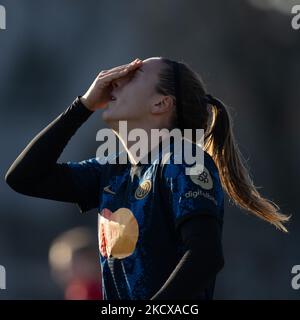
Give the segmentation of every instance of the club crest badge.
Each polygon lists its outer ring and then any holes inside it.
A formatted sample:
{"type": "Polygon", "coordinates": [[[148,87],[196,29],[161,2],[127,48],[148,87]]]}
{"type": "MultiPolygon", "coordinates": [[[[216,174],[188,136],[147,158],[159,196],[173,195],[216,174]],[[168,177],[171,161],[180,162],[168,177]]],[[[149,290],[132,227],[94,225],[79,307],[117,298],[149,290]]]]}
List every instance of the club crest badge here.
{"type": "Polygon", "coordinates": [[[147,180],[149,179],[145,180],[138,186],[138,187],[135,192],[135,198],[138,200],[140,200],[146,197],[150,191],[152,187],[152,183],[151,180],[147,180]]]}

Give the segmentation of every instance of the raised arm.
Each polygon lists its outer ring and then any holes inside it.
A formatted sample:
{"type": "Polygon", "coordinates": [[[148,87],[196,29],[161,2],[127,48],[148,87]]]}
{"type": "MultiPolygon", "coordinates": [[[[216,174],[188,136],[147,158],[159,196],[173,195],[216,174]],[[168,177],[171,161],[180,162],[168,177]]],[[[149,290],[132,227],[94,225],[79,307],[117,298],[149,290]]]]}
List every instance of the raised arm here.
{"type": "Polygon", "coordinates": [[[65,163],[56,163],[66,145],[77,130],[90,116],[93,112],[83,105],[78,96],[68,108],[46,127],[30,142],[13,163],[7,172],[5,177],[6,181],[11,188],[20,193],[31,196],[69,202],[76,202],[80,201],[80,191],[76,186],[71,176],[69,166],[65,163]]]}
{"type": "Polygon", "coordinates": [[[27,146],[21,153],[11,166],[5,176],[6,181],[11,188],[20,193],[31,196],[44,198],[61,201],[77,203],[83,212],[98,205],[98,196],[100,180],[100,175],[102,168],[95,158],[77,163],[56,163],[64,148],[80,126],[86,121],[95,110],[105,108],[110,100],[111,96],[112,83],[114,80],[127,75],[141,65],[141,62],[136,61],[131,63],[116,67],[109,70],[101,71],[87,91],[82,97],[77,97],[75,101],[60,115],[38,134],[27,146]]]}

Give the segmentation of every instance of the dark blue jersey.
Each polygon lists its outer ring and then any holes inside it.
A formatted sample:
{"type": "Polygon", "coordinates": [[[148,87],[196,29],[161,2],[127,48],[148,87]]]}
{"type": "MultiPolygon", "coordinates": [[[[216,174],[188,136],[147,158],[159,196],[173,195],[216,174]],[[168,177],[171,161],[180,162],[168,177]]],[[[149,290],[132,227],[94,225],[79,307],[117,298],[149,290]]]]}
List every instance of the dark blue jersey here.
{"type": "MultiPolygon", "coordinates": [[[[105,299],[146,299],[157,300],[173,298],[212,299],[215,275],[224,266],[221,241],[223,214],[223,194],[216,166],[208,154],[204,154],[205,170],[190,176],[186,174],[187,164],[174,164],[174,159],[183,152],[172,150],[172,142],[170,153],[153,152],[155,156],[149,164],[116,164],[106,163],[107,157],[95,158],[80,162],[58,163],[58,159],[64,148],[78,129],[93,113],[84,106],[78,97],[69,107],[41,131],[26,147],[10,167],[5,178],[7,183],[16,191],[26,195],[78,204],[82,212],[94,208],[98,208],[99,226],[99,247],[102,275],[103,295],[105,299]]],[[[110,158],[120,158],[124,153],[112,154],[110,158]]]]}
{"type": "MultiPolygon", "coordinates": [[[[211,157],[205,151],[204,156],[204,169],[202,173],[195,175],[186,175],[187,163],[179,164],[174,163],[174,152],[171,145],[171,150],[167,158],[160,149],[152,163],[132,165],[128,160],[128,164],[116,164],[104,163],[105,159],[94,158],[77,163],[71,162],[67,163],[71,171],[74,183],[78,184],[85,195],[85,202],[79,204],[83,212],[96,206],[89,199],[90,190],[100,181],[98,212],[98,231],[100,260],[102,275],[102,291],[104,299],[111,300],[122,299],[148,299],[158,291],[168,278],[185,252],[185,248],[178,231],[178,227],[184,220],[196,215],[210,215],[216,218],[222,226],[224,210],[224,196],[217,168],[211,157]]],[[[214,280],[204,291],[197,293],[200,299],[211,299],[213,294],[214,280]]]]}

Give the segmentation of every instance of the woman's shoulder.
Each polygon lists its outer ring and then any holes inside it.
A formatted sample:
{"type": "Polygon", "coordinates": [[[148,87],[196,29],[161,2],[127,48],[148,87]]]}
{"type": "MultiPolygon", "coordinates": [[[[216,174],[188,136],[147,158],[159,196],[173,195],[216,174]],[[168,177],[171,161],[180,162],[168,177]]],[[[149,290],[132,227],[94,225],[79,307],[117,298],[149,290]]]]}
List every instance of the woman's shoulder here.
{"type": "Polygon", "coordinates": [[[216,175],[219,175],[218,169],[215,162],[212,157],[201,145],[191,141],[187,140],[181,146],[179,145],[171,144],[170,147],[163,150],[161,161],[161,164],[165,171],[170,172],[174,175],[176,175],[184,171],[187,173],[193,167],[201,168],[201,167],[205,168],[210,171],[216,175]]]}

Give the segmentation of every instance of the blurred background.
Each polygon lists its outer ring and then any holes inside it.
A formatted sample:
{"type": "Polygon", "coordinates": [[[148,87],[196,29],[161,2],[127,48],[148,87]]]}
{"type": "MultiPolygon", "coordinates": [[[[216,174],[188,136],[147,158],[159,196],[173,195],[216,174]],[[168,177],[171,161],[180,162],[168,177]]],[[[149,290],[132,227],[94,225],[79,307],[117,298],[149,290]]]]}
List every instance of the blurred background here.
{"type": "MultiPolygon", "coordinates": [[[[71,279],[72,272],[82,275],[91,274],[97,279],[98,265],[97,236],[97,211],[81,214],[75,205],[28,197],[15,193],[5,184],[4,176],[9,166],[32,138],[70,104],[79,95],[83,94],[100,70],[127,63],[136,58],[144,59],[154,56],[162,56],[185,61],[202,76],[210,92],[220,98],[229,106],[233,119],[236,138],[249,167],[255,184],[263,195],[277,203],[285,214],[293,214],[288,234],[284,234],[268,224],[238,209],[226,199],[224,233],[225,269],[218,275],[215,293],[215,299],[300,299],[300,290],[292,290],[291,283],[293,265],[300,264],[299,164],[300,160],[300,105],[300,30],[293,30],[291,8],[297,2],[285,0],[253,0],[201,1],[195,0],[111,1],[21,0],[7,1],[1,0],[0,4],[6,7],[6,30],[0,30],[0,94],[1,116],[0,120],[1,160],[0,264],[5,266],[7,274],[7,290],[0,290],[0,299],[43,299],[86,298],[90,296],[80,290],[80,283],[69,293],[62,279],[71,279]],[[78,260],[88,262],[78,271],[78,260]],[[80,246],[73,243],[78,237],[83,241],[80,246]]],[[[96,133],[103,125],[100,113],[96,113],[83,125],[64,151],[60,161],[77,161],[94,157],[97,148],[96,133]]],[[[92,283],[91,296],[95,294],[92,283]]]]}

